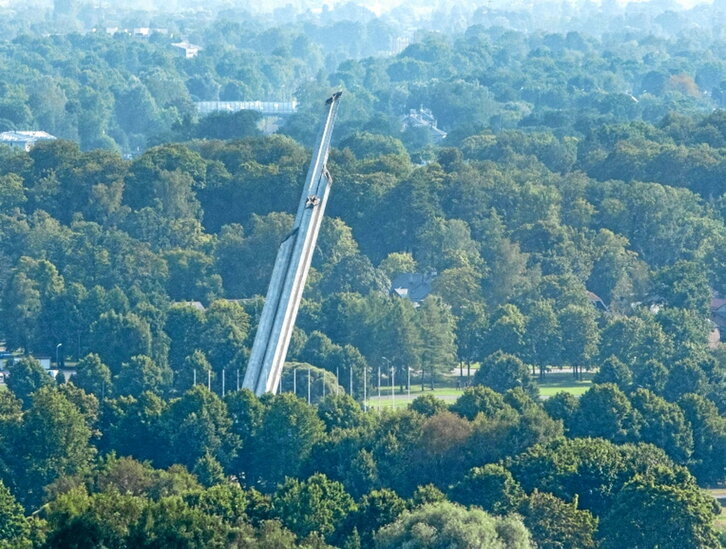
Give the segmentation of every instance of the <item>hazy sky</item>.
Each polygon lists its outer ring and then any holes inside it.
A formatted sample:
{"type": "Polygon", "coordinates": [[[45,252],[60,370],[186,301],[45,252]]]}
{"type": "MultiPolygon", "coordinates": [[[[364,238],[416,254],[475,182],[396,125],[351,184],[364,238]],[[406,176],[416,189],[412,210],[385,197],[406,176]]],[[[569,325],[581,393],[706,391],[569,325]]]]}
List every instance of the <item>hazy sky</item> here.
{"type": "MultiPolygon", "coordinates": [[[[404,2],[404,0],[358,0],[356,3],[367,7],[376,13],[382,13],[404,2]]],[[[462,3],[484,5],[490,4],[498,7],[502,7],[513,4],[518,6],[537,3],[537,0],[475,0],[470,2],[466,1],[462,3]]],[[[688,8],[698,4],[707,4],[712,3],[712,0],[674,0],[683,7],[688,8]]],[[[423,7],[432,6],[430,5],[439,3],[428,0],[412,0],[407,3],[423,7]]],[[[624,5],[630,2],[646,2],[650,0],[617,0],[618,4],[624,5]]],[[[598,4],[600,0],[570,0],[570,3],[588,2],[598,4]]],[[[344,3],[349,0],[335,0],[320,3],[334,4],[344,3]]],[[[551,4],[553,0],[546,0],[551,4]]],[[[280,0],[284,4],[286,0],[280,0]]]]}

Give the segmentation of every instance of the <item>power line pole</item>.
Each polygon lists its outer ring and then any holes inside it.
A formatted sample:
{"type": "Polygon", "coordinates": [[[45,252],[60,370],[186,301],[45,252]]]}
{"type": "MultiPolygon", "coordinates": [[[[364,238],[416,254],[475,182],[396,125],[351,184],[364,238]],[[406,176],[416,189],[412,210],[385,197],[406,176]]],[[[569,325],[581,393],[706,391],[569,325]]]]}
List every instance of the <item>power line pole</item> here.
{"type": "Polygon", "coordinates": [[[379,364],[378,366],[377,388],[377,402],[379,413],[381,409],[381,369],[379,364]]]}
{"type": "Polygon", "coordinates": [[[393,407],[395,408],[395,369],[393,366],[391,369],[391,399],[393,407]]]}
{"type": "Polygon", "coordinates": [[[364,411],[367,412],[367,366],[364,367],[363,380],[363,403],[364,411]]]}

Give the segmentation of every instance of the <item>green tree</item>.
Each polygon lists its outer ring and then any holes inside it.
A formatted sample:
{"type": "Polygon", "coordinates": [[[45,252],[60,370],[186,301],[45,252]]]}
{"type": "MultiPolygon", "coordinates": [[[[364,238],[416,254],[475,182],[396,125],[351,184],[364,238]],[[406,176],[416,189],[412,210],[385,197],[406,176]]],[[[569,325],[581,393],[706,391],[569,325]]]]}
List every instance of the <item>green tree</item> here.
{"type": "Polygon", "coordinates": [[[600,337],[597,321],[597,312],[595,308],[590,306],[583,306],[569,305],[560,312],[559,318],[562,334],[563,359],[565,363],[571,365],[576,373],[584,367],[589,367],[591,359],[595,356],[600,337]]]}
{"type": "Polygon", "coordinates": [[[0,546],[4,549],[32,547],[29,537],[30,531],[30,525],[24,514],[23,508],[4,484],[0,480],[0,546]]]}
{"type": "Polygon", "coordinates": [[[203,350],[216,372],[225,369],[235,369],[239,368],[249,328],[249,316],[242,306],[234,302],[217,300],[212,303],[206,312],[206,320],[202,336],[203,350]]]}
{"type": "Polygon", "coordinates": [[[451,407],[451,411],[456,413],[469,420],[474,420],[478,414],[482,413],[489,418],[493,417],[499,412],[505,409],[506,406],[502,395],[490,387],[482,385],[474,385],[476,386],[466,388],[451,407]]]}
{"type": "Polygon", "coordinates": [[[612,355],[602,363],[599,370],[593,377],[593,383],[599,384],[610,383],[617,385],[622,391],[628,391],[632,383],[632,374],[629,367],[612,355]]]}
{"type": "Polygon", "coordinates": [[[498,515],[504,515],[516,511],[525,496],[519,484],[514,479],[509,471],[500,465],[489,464],[482,467],[476,467],[470,470],[462,480],[452,487],[450,494],[451,499],[457,503],[467,506],[475,505],[490,513],[498,515]]]}
{"type": "Polygon", "coordinates": [[[425,394],[417,397],[409,404],[409,409],[418,413],[424,416],[430,417],[440,412],[447,410],[447,403],[431,394],[425,394]]]}
{"type": "MultiPolygon", "coordinates": [[[[450,371],[454,367],[456,354],[455,331],[455,322],[454,317],[450,309],[441,299],[434,296],[428,296],[417,311],[417,320],[421,333],[421,364],[423,369],[429,371],[431,389],[434,389],[436,378],[438,374],[450,371]]],[[[405,368],[399,368],[399,374],[405,374],[405,368]]]]}
{"type": "Polygon", "coordinates": [[[212,455],[207,452],[196,461],[192,470],[192,472],[197,478],[202,485],[208,488],[223,483],[225,479],[224,471],[221,464],[212,455]]]}
{"type": "Polygon", "coordinates": [[[671,401],[675,401],[683,395],[688,393],[703,394],[707,383],[707,379],[705,374],[700,365],[691,360],[684,360],[673,366],[668,375],[663,392],[664,396],[671,401]]]}
{"type": "Polygon", "coordinates": [[[621,490],[616,497],[610,510],[602,519],[599,531],[602,548],[641,547],[678,548],[683,547],[718,548],[719,544],[713,526],[714,508],[708,497],[700,492],[695,484],[684,486],[657,483],[648,478],[636,477],[621,490]]]}
{"type": "Polygon", "coordinates": [[[442,502],[425,505],[408,513],[404,513],[397,521],[382,528],[375,536],[376,546],[382,549],[406,547],[413,549],[434,549],[450,547],[486,547],[494,549],[523,549],[532,547],[530,535],[519,519],[511,517],[495,518],[478,509],[468,509],[448,502],[442,502]]]}
{"type": "Polygon", "coordinates": [[[578,436],[602,437],[615,442],[624,442],[628,440],[637,440],[638,432],[638,419],[626,395],[616,386],[612,384],[603,384],[594,386],[584,393],[580,398],[579,406],[569,427],[571,435],[578,436]]]}
{"type": "Polygon", "coordinates": [[[653,444],[664,450],[676,463],[685,464],[689,459],[693,450],[693,432],[682,411],[677,404],[671,403],[645,389],[638,389],[631,395],[630,399],[634,409],[639,413],[639,432],[640,440],[653,444]]]}
{"type": "Polygon", "coordinates": [[[164,330],[170,339],[169,362],[172,368],[177,372],[181,368],[186,358],[202,347],[202,335],[204,331],[205,317],[204,312],[185,304],[174,304],[168,309],[164,330]]]}
{"type": "Polygon", "coordinates": [[[188,390],[178,399],[172,401],[161,417],[162,426],[168,446],[165,452],[168,465],[178,463],[192,469],[198,461],[208,455],[218,461],[224,466],[230,464],[235,455],[240,442],[239,438],[231,431],[232,421],[222,400],[202,386],[198,385],[188,390]]]}
{"type": "Polygon", "coordinates": [[[99,355],[92,353],[78,361],[76,368],[76,373],[72,379],[73,383],[78,387],[102,400],[111,394],[111,373],[109,368],[103,364],[99,355]]]}
{"type": "Polygon", "coordinates": [[[558,363],[562,352],[562,337],[559,320],[550,300],[538,300],[527,309],[526,328],[527,336],[525,346],[526,351],[524,355],[530,363],[539,366],[540,379],[544,379],[547,367],[558,363]]]}
{"type": "Polygon", "coordinates": [[[644,388],[652,391],[657,394],[662,394],[668,379],[668,371],[663,364],[658,361],[650,359],[645,361],[639,361],[634,364],[632,368],[633,385],[636,387],[644,388]]]}
{"type": "Polygon", "coordinates": [[[161,419],[166,403],[153,393],[143,393],[137,398],[130,396],[121,396],[114,399],[107,399],[103,402],[100,429],[104,435],[99,443],[100,449],[105,452],[113,451],[134,457],[140,460],[159,460],[163,457],[165,450],[155,443],[161,431],[161,419]]]}
{"type": "Polygon", "coordinates": [[[726,471],[726,419],[719,415],[718,410],[712,402],[701,396],[690,393],[682,396],[678,403],[692,429],[694,442],[692,458],[689,468],[701,483],[713,483],[723,478],[726,471]]]}
{"type": "Polygon", "coordinates": [[[232,528],[218,516],[204,513],[203,511],[191,507],[178,497],[167,497],[155,502],[151,502],[144,510],[139,518],[130,529],[127,543],[131,546],[140,548],[175,547],[185,548],[200,547],[221,548],[227,545],[229,537],[233,535],[232,528]]]}
{"type": "Polygon", "coordinates": [[[589,511],[577,509],[577,500],[568,503],[548,493],[535,490],[524,500],[520,511],[523,517],[523,522],[530,532],[537,547],[544,549],[592,549],[596,547],[595,534],[597,529],[598,521],[589,511]]]}
{"type": "Polygon", "coordinates": [[[350,395],[344,393],[339,395],[334,394],[330,394],[320,401],[317,408],[318,415],[325,424],[327,430],[329,431],[335,428],[346,429],[360,427],[365,424],[366,418],[360,404],[353,399],[350,395]]]}
{"type": "Polygon", "coordinates": [[[5,290],[2,303],[5,317],[13,319],[11,323],[3,329],[8,347],[12,349],[20,347],[28,353],[31,349],[32,337],[37,325],[41,310],[41,296],[39,291],[28,276],[23,273],[17,273],[11,279],[5,290]]]}
{"type": "Polygon", "coordinates": [[[241,476],[248,470],[255,452],[254,441],[259,432],[267,407],[248,389],[228,393],[225,397],[225,402],[231,421],[230,431],[240,440],[237,457],[231,468],[233,472],[241,476]]]}
{"type": "Polygon", "coordinates": [[[363,496],[352,514],[353,527],[360,535],[361,546],[370,546],[373,542],[373,535],[380,528],[395,521],[406,509],[406,502],[392,490],[385,489],[371,491],[363,496]]]}
{"type": "Polygon", "coordinates": [[[303,481],[289,478],[280,486],[273,496],[272,501],[272,509],[275,516],[288,528],[302,538],[316,532],[329,539],[337,529],[341,527],[348,515],[355,510],[355,503],[341,483],[329,480],[324,474],[316,474],[303,481]]]}
{"type": "Polygon", "coordinates": [[[135,313],[121,314],[111,311],[101,315],[98,320],[91,325],[91,348],[99,354],[103,363],[107,364],[115,376],[120,373],[122,364],[129,363],[134,356],[141,355],[150,356],[152,341],[150,325],[135,313]]]}
{"type": "Polygon", "coordinates": [[[31,357],[24,357],[19,360],[13,362],[8,369],[8,374],[7,385],[14,395],[23,402],[25,406],[29,405],[31,399],[31,395],[41,388],[54,385],[53,379],[37,360],[31,357]]]}
{"type": "Polygon", "coordinates": [[[129,362],[122,364],[119,372],[114,381],[114,392],[119,395],[130,395],[136,397],[140,396],[143,392],[151,392],[157,394],[161,394],[166,391],[171,381],[171,371],[155,363],[150,357],[142,355],[132,356],[129,362]]]}
{"type": "Polygon", "coordinates": [[[23,183],[23,179],[18,175],[14,173],[0,176],[0,212],[5,213],[16,207],[20,206],[27,200],[23,183]]]}
{"type": "Polygon", "coordinates": [[[169,276],[166,282],[168,295],[171,299],[179,301],[184,300],[200,301],[207,303],[222,295],[222,282],[220,277],[213,269],[213,258],[206,254],[199,251],[184,249],[175,249],[165,252],[164,256],[169,272],[169,276]]]}
{"type": "Polygon", "coordinates": [[[410,468],[408,476],[414,486],[426,483],[431,483],[442,489],[446,487],[463,473],[466,469],[468,464],[466,454],[463,450],[472,433],[472,426],[469,421],[449,411],[444,411],[425,419],[420,429],[419,436],[410,452],[407,460],[410,468]]]}
{"type": "Polygon", "coordinates": [[[708,280],[704,270],[696,261],[678,261],[674,264],[663,268],[655,274],[653,282],[655,293],[661,297],[668,306],[694,310],[702,315],[707,314],[710,301],[710,290],[708,280]]]}
{"type": "Polygon", "coordinates": [[[503,393],[511,389],[519,387],[533,397],[538,397],[538,388],[531,376],[530,368],[515,356],[498,351],[482,360],[478,372],[474,375],[473,383],[487,386],[498,392],[503,393]]]}
{"type": "Polygon", "coordinates": [[[562,421],[567,432],[573,423],[579,404],[579,398],[569,392],[563,391],[559,391],[544,402],[543,406],[546,411],[553,419],[562,421]]]}
{"type": "Polygon", "coordinates": [[[258,112],[254,111],[243,110],[234,113],[216,112],[210,114],[201,119],[194,130],[196,137],[203,139],[239,139],[247,137],[252,137],[262,135],[257,126],[262,119],[262,115],[258,112]]]}
{"type": "Polygon", "coordinates": [[[307,459],[314,444],[324,435],[324,424],[318,417],[313,407],[292,394],[284,393],[270,398],[269,405],[265,411],[258,430],[252,440],[251,475],[249,482],[260,483],[264,486],[273,487],[283,481],[286,476],[295,476],[300,469],[302,463],[307,459]]]}
{"type": "Polygon", "coordinates": [[[190,355],[185,358],[181,367],[174,372],[174,383],[175,389],[179,392],[184,392],[195,385],[195,379],[197,383],[206,384],[209,380],[212,372],[212,368],[204,353],[197,349],[190,355]]]}
{"type": "Polygon", "coordinates": [[[601,334],[601,343],[599,353],[602,362],[613,355],[626,365],[642,364],[649,359],[662,361],[671,355],[671,344],[661,325],[657,323],[652,315],[644,313],[636,316],[613,316],[609,318],[601,334]]]}
{"type": "Polygon", "coordinates": [[[408,273],[413,273],[417,271],[417,265],[413,255],[407,252],[391,252],[378,264],[378,269],[384,273],[391,281],[398,275],[408,273]]]}
{"type": "Polygon", "coordinates": [[[472,303],[462,308],[456,316],[456,338],[458,355],[458,359],[466,364],[467,368],[467,379],[471,379],[471,364],[483,356],[485,339],[488,327],[488,318],[485,310],[482,304],[478,303],[472,303]]]}
{"type": "Polygon", "coordinates": [[[95,451],[89,444],[92,432],[80,410],[56,389],[51,387],[45,387],[36,392],[32,398],[32,404],[24,416],[15,444],[18,460],[18,467],[15,471],[17,485],[22,495],[21,501],[27,506],[38,505],[43,495],[43,488],[61,476],[78,474],[87,470],[95,451]]]}
{"type": "Polygon", "coordinates": [[[512,304],[507,304],[497,308],[493,315],[481,350],[483,356],[488,356],[500,350],[505,353],[510,353],[516,355],[520,353],[523,347],[526,328],[526,321],[524,316],[518,308],[512,304]]]}

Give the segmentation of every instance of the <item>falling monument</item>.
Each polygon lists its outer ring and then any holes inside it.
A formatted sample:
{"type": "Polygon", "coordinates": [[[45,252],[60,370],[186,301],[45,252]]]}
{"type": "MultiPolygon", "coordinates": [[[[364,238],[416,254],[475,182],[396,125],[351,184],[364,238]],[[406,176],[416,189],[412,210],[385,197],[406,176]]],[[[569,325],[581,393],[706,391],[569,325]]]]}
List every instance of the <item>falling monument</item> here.
{"type": "Polygon", "coordinates": [[[258,395],[268,392],[276,392],[279,385],[286,356],[316,243],[332,181],[326,166],[333,127],[337,113],[341,92],[337,92],[326,101],[326,117],[314,150],[292,230],[280,244],[244,379],[243,386],[258,395]]]}

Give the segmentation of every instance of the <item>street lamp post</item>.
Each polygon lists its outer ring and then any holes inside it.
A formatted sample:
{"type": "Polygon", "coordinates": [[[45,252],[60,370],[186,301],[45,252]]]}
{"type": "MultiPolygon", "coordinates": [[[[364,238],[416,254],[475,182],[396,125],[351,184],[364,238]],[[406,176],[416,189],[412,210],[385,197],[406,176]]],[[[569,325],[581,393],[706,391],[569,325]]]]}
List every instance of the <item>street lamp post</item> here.
{"type": "Polygon", "coordinates": [[[58,343],[56,346],[56,365],[58,369],[60,369],[60,365],[59,356],[60,349],[63,345],[62,343],[58,343]]]}
{"type": "Polygon", "coordinates": [[[391,399],[393,407],[395,408],[395,368],[391,366],[391,399]]]}
{"type": "Polygon", "coordinates": [[[364,412],[367,412],[367,366],[364,367],[363,378],[363,402],[364,412]]]}
{"type": "Polygon", "coordinates": [[[378,367],[377,380],[377,402],[379,411],[380,413],[381,405],[381,368],[379,363],[378,367]]]}
{"type": "MultiPolygon", "coordinates": [[[[393,367],[390,360],[387,357],[383,356],[380,358],[385,361],[391,374],[391,394],[392,398],[394,398],[395,390],[393,378],[393,367]]],[[[380,379],[379,381],[379,386],[380,384],[380,379]]]]}

